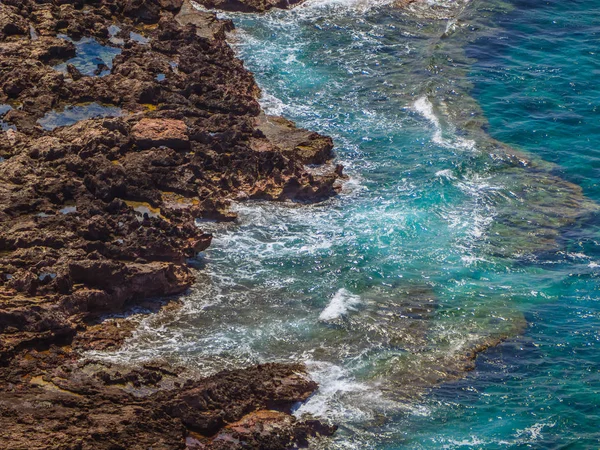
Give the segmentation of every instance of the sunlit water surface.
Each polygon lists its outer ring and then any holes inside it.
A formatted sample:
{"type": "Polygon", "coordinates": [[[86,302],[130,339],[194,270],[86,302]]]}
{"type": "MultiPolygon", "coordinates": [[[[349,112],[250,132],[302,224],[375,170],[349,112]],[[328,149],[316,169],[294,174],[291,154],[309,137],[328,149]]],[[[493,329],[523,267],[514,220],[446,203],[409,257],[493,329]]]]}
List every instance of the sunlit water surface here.
{"type": "Polygon", "coordinates": [[[205,373],[267,361],[304,361],[322,388],[296,414],[311,414],[341,425],[333,440],[314,444],[324,448],[428,449],[433,448],[599,448],[600,373],[598,281],[600,253],[596,202],[600,200],[599,101],[600,1],[513,1],[506,3],[473,1],[462,12],[450,7],[451,21],[417,17],[389,6],[347,1],[315,2],[294,10],[257,15],[231,15],[238,29],[230,39],[263,90],[265,109],[335,138],[337,157],[351,177],[338,197],[314,206],[249,203],[235,205],[240,220],[231,225],[201,224],[216,235],[212,246],[199,260],[199,280],[178,311],[149,317],[123,351],[103,357],[141,360],[162,357],[205,373]],[[473,364],[472,355],[490,346],[473,364]],[[524,152],[509,157],[511,146],[524,152]]]}

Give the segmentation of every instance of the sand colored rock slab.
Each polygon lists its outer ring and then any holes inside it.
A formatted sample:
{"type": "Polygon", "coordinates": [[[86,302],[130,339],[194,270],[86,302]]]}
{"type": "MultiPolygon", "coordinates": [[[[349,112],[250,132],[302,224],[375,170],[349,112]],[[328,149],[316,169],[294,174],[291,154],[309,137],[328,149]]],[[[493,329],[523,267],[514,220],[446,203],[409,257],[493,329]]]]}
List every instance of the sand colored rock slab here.
{"type": "Polygon", "coordinates": [[[187,134],[187,126],[183,121],[171,119],[158,119],[144,118],[132,127],[132,136],[140,148],[145,149],[163,146],[176,149],[184,149],[189,148],[190,144],[187,134]]]}
{"type": "Polygon", "coordinates": [[[293,158],[297,159],[305,164],[323,164],[333,159],[333,140],[329,137],[323,136],[305,129],[298,128],[290,121],[282,117],[261,114],[257,119],[257,127],[263,133],[270,143],[279,148],[287,155],[293,158]]]}

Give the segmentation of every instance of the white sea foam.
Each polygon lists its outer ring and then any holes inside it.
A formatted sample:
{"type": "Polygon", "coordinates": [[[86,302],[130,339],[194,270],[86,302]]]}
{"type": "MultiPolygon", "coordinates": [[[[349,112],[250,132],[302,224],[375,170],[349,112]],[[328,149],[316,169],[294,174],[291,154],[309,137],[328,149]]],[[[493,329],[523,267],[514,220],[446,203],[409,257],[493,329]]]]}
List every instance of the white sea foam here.
{"type": "Polygon", "coordinates": [[[474,141],[455,136],[445,139],[440,119],[435,114],[433,105],[429,99],[425,96],[422,96],[413,103],[414,110],[430,122],[434,127],[434,132],[432,140],[436,144],[446,148],[450,148],[458,150],[476,151],[476,145],[474,141]]]}
{"type": "Polygon", "coordinates": [[[568,251],[567,256],[574,259],[589,259],[591,258],[583,253],[575,252],[569,252],[568,251]]]}
{"type": "Polygon", "coordinates": [[[457,179],[455,177],[451,169],[446,169],[436,172],[435,175],[436,177],[445,178],[451,180],[457,179]]]}
{"type": "Polygon", "coordinates": [[[342,8],[361,12],[365,12],[373,8],[388,5],[394,2],[396,0],[309,0],[296,10],[310,9],[335,8],[342,8]]]}
{"type": "Polygon", "coordinates": [[[545,428],[551,428],[555,426],[555,422],[546,423],[540,422],[521,430],[517,430],[513,438],[497,440],[483,439],[481,437],[473,435],[460,439],[447,438],[441,437],[432,439],[433,442],[440,444],[442,449],[452,449],[469,447],[484,448],[499,446],[506,447],[513,447],[533,444],[543,438],[542,430],[545,428]]]}
{"type": "MultiPolygon", "coordinates": [[[[357,195],[369,189],[362,183],[364,182],[363,178],[359,175],[354,175],[343,181],[341,185],[341,193],[347,196],[357,195]]],[[[347,168],[348,164],[344,167],[347,168]]]]}
{"type": "MultiPolygon", "coordinates": [[[[449,222],[449,227],[460,231],[464,230],[467,234],[469,241],[464,243],[465,249],[471,249],[473,246],[472,238],[479,240],[487,235],[488,229],[492,225],[497,214],[495,197],[502,196],[503,186],[495,183],[492,177],[482,175],[469,171],[459,178],[449,178],[445,170],[437,174],[444,176],[452,181],[454,185],[470,198],[465,204],[458,208],[456,208],[441,214],[449,222]]],[[[475,262],[464,258],[463,261],[470,263],[475,262]]]]}
{"type": "Polygon", "coordinates": [[[474,447],[483,448],[488,442],[483,440],[476,436],[470,436],[470,438],[460,439],[462,440],[450,439],[446,440],[447,444],[443,444],[441,448],[446,449],[453,449],[457,447],[474,447]]]}
{"type": "Polygon", "coordinates": [[[416,100],[413,105],[415,110],[431,123],[434,127],[434,135],[432,140],[436,143],[441,145],[445,142],[442,136],[442,129],[441,124],[439,118],[435,114],[433,110],[433,105],[427,97],[423,96],[416,100]]]}
{"type": "MultiPolygon", "coordinates": [[[[352,379],[347,371],[341,367],[327,362],[308,360],[306,364],[312,379],[319,383],[319,388],[316,394],[300,407],[294,414],[298,417],[307,414],[317,417],[323,417],[332,418],[332,414],[336,400],[341,394],[353,392],[364,392],[368,390],[367,386],[352,379]]],[[[335,416],[347,416],[349,411],[344,411],[338,410],[335,416]]],[[[362,411],[353,411],[352,416],[363,415],[362,411]]],[[[342,406],[338,404],[338,408],[342,406]]]]}
{"type": "Polygon", "coordinates": [[[471,255],[463,255],[460,260],[464,262],[466,266],[471,266],[479,262],[488,262],[485,258],[477,256],[471,255]]]}
{"type": "Polygon", "coordinates": [[[538,422],[531,426],[521,430],[517,430],[516,436],[522,439],[520,439],[515,442],[520,443],[532,443],[538,440],[543,437],[542,430],[547,427],[552,429],[555,425],[555,422],[551,422],[547,423],[543,422],[538,422]]]}
{"type": "MultiPolygon", "coordinates": [[[[377,414],[385,411],[405,409],[405,405],[400,404],[385,397],[376,385],[357,381],[346,368],[327,362],[310,360],[305,361],[310,377],[319,384],[319,389],[308,401],[300,406],[294,413],[298,418],[306,414],[314,417],[323,418],[336,422],[345,424],[358,423],[373,419],[377,414]]],[[[414,413],[420,415],[424,414],[423,409],[415,409],[414,413]]],[[[413,413],[412,409],[407,413],[413,413]]]]}
{"type": "Polygon", "coordinates": [[[354,311],[356,305],[360,304],[360,296],[352,294],[347,290],[341,287],[332,298],[328,305],[321,313],[318,320],[325,321],[334,320],[346,314],[350,311],[354,311]]]}
{"type": "Polygon", "coordinates": [[[284,102],[278,98],[268,93],[263,91],[259,102],[266,114],[280,116],[285,113],[286,107],[284,102]]]}

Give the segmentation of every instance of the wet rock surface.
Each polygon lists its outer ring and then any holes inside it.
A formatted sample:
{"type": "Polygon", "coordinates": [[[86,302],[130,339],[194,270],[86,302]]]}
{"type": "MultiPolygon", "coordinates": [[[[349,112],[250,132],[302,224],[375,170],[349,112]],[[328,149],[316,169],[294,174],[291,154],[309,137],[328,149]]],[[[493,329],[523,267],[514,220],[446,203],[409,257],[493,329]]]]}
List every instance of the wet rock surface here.
{"type": "Polygon", "coordinates": [[[232,11],[253,13],[260,12],[265,12],[274,8],[283,9],[288,9],[305,2],[305,0],[199,0],[197,3],[207,8],[214,9],[218,9],[226,11],[232,11]]]}
{"type": "Polygon", "coordinates": [[[328,428],[297,421],[288,414],[291,404],[306,399],[317,386],[300,375],[304,368],[293,365],[273,365],[222,374],[215,378],[197,381],[174,375],[168,393],[161,393],[159,382],[170,369],[123,368],[118,376],[103,376],[115,368],[81,363],[81,351],[118,347],[132,327],[103,319],[104,315],[123,311],[145,299],[181,295],[196,279],[186,261],[208,247],[212,238],[194,225],[197,218],[232,220],[231,199],[315,201],[334,195],[341,168],[328,164],[318,174],[304,165],[329,163],[332,158],[330,139],[295,127],[292,123],[273,117],[277,129],[265,128],[257,99],[259,88],[225,41],[225,32],[233,26],[178,0],[104,1],[62,0],[48,1],[2,0],[0,7],[0,104],[6,105],[0,137],[0,415],[2,448],[181,448],[280,448],[305,441],[311,433],[332,431],[328,428]],[[84,73],[71,64],[63,72],[56,67],[75,57],[82,61],[89,57],[75,44],[88,37],[106,48],[118,45],[121,52],[110,52],[111,62],[96,54],[99,75],[84,73]],[[228,426],[257,410],[279,410],[253,419],[248,432],[226,430],[217,447],[212,438],[228,426]],[[90,105],[115,108],[120,117],[89,118],[90,105]],[[70,111],[69,124],[38,122],[54,111],[70,111]],[[136,396],[123,387],[128,385],[159,386],[136,396]]]}
{"type": "MultiPolygon", "coordinates": [[[[206,8],[233,12],[256,13],[262,13],[274,9],[290,9],[300,5],[306,2],[306,0],[196,0],[196,3],[206,8]]],[[[433,18],[448,17],[452,15],[454,11],[465,3],[458,0],[459,6],[442,6],[423,0],[397,0],[392,3],[394,7],[401,8],[408,8],[415,5],[412,12],[419,11],[426,11],[427,16],[433,18]],[[448,10],[454,10],[449,13],[448,10]]]]}

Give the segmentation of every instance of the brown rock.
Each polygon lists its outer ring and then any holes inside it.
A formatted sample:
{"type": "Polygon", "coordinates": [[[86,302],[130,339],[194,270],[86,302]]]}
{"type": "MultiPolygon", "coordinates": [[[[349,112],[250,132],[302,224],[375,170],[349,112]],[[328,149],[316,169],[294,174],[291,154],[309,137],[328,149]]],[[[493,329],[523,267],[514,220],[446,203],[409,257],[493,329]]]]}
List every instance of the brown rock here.
{"type": "Polygon", "coordinates": [[[257,127],[264,135],[270,143],[279,148],[287,155],[291,158],[298,160],[305,164],[323,164],[333,159],[333,140],[329,137],[320,135],[317,133],[296,127],[294,123],[284,118],[276,116],[268,116],[262,113],[257,119],[257,127]]]}
{"type": "Polygon", "coordinates": [[[251,12],[265,12],[274,8],[285,9],[289,9],[304,2],[304,0],[201,0],[198,2],[206,7],[228,11],[251,12]]]}
{"type": "MultiPolygon", "coordinates": [[[[209,448],[217,450],[233,450],[251,447],[267,450],[272,449],[292,448],[298,445],[304,446],[308,444],[308,437],[320,435],[327,436],[333,434],[336,428],[324,425],[317,421],[299,422],[292,416],[277,411],[267,410],[259,410],[248,414],[238,421],[228,425],[213,438],[209,448]]],[[[188,439],[188,442],[195,445],[188,445],[189,449],[201,448],[198,441],[194,442],[188,439]]]]}
{"type": "Polygon", "coordinates": [[[14,9],[4,4],[0,4],[0,41],[8,36],[19,35],[24,35],[29,32],[26,21],[16,13],[14,9]]]}
{"type": "Polygon", "coordinates": [[[236,215],[228,209],[232,199],[253,198],[314,201],[335,194],[334,184],[340,171],[307,169],[304,164],[329,159],[331,143],[326,137],[295,128],[292,123],[277,119],[277,128],[261,131],[256,121],[261,112],[257,99],[259,88],[225,41],[224,30],[232,25],[187,7],[178,15],[182,0],[45,0],[6,0],[0,3],[0,103],[19,104],[2,117],[18,129],[0,134],[0,262],[0,428],[0,448],[185,448],[186,439],[202,430],[206,445],[228,425],[257,410],[278,410],[272,417],[254,417],[251,428],[276,429],[279,422],[285,434],[284,441],[272,433],[240,436],[252,449],[301,442],[313,431],[287,415],[292,404],[306,399],[316,388],[298,365],[268,365],[223,373],[204,380],[180,377],[177,370],[163,366],[124,367],[79,360],[80,352],[118,347],[133,331],[131,323],[103,319],[105,314],[126,313],[132,306],[183,293],[196,279],[186,260],[209,246],[211,238],[194,224],[197,217],[232,220],[236,215]],[[59,29],[73,39],[92,37],[102,44],[109,44],[109,25],[119,25],[125,41],[107,76],[85,76],[69,64],[65,74],[52,68],[75,55],[75,44],[56,36],[59,29]],[[39,126],[38,119],[74,105],[84,112],[92,103],[96,109],[109,106],[118,117],[85,120],[48,131],[39,126]],[[148,44],[125,39],[134,30],[145,36],[148,44]]]}
{"type": "Polygon", "coordinates": [[[191,3],[190,0],[184,0],[182,7],[176,17],[177,22],[182,26],[191,25],[195,27],[197,35],[208,39],[225,39],[225,32],[232,31],[234,27],[232,22],[228,20],[219,20],[214,13],[210,13],[198,11],[191,3]]]}
{"type": "Polygon", "coordinates": [[[178,149],[188,149],[190,145],[189,139],[187,135],[187,126],[183,121],[170,119],[156,119],[144,118],[132,127],[132,136],[139,147],[145,149],[163,146],[178,149]]]}

